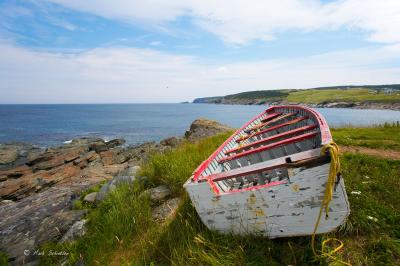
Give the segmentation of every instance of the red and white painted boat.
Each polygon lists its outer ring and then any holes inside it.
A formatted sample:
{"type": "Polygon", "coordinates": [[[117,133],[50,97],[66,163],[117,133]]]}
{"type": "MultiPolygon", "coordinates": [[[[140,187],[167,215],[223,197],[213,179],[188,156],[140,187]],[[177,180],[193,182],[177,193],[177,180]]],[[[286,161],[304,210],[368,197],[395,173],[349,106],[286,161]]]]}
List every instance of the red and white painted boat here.
{"type": "MultiPolygon", "coordinates": [[[[209,228],[223,233],[263,235],[272,238],[313,234],[314,226],[324,198],[330,167],[330,152],[322,152],[323,146],[332,142],[331,134],[327,123],[320,113],[310,108],[299,106],[272,106],[248,122],[223,143],[212,155],[199,166],[184,185],[203,223],[209,228]]],[[[350,210],[343,180],[338,174],[335,178],[335,186],[329,206],[329,216],[320,220],[316,233],[324,233],[332,231],[344,222],[350,210]]]]}

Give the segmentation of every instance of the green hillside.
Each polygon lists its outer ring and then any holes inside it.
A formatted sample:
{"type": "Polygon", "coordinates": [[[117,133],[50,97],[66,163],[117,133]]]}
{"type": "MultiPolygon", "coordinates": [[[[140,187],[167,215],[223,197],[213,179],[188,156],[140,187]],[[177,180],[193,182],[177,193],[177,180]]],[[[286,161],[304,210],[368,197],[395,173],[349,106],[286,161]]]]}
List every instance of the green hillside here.
{"type": "Polygon", "coordinates": [[[262,104],[275,102],[288,103],[295,103],[312,104],[316,105],[342,102],[358,104],[372,103],[389,104],[400,104],[400,85],[384,85],[348,86],[324,87],[309,89],[272,90],[264,90],[244,92],[225,96],[198,98],[193,101],[195,103],[207,103],[230,104],[262,104]]]}

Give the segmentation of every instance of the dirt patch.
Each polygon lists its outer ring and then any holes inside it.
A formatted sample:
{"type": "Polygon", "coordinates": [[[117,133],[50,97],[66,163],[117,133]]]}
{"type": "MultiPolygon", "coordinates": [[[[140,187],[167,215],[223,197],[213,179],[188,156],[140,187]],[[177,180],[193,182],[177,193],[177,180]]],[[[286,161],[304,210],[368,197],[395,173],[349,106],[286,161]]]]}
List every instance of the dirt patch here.
{"type": "Polygon", "coordinates": [[[364,147],[354,146],[340,146],[340,149],[341,153],[349,152],[352,153],[360,153],[372,156],[383,158],[385,159],[400,160],[400,151],[389,150],[379,149],[373,149],[364,147]]]}

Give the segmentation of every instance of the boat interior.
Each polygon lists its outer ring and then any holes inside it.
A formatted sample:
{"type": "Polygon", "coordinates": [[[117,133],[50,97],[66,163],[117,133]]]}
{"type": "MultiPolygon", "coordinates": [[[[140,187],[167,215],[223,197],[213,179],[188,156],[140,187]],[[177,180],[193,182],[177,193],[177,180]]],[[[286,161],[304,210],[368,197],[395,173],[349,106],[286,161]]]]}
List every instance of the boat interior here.
{"type": "Polygon", "coordinates": [[[315,114],[304,108],[297,108],[283,107],[268,109],[243,127],[230,138],[207,160],[195,171],[195,177],[198,182],[208,181],[217,193],[229,193],[286,183],[289,179],[288,166],[296,166],[300,167],[311,158],[320,157],[321,135],[319,121],[315,114]],[[300,166],[299,162],[304,162],[300,166]]]}

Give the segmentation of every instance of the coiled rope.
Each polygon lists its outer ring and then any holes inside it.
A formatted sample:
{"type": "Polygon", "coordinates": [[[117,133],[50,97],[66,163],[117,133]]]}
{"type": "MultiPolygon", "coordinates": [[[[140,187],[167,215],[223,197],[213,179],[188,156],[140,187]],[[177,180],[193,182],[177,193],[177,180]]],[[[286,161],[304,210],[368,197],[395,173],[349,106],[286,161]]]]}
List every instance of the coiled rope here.
{"type": "Polygon", "coordinates": [[[351,266],[351,264],[347,262],[341,260],[337,258],[334,254],[340,250],[345,246],[341,240],[334,238],[329,238],[323,241],[321,246],[321,250],[316,251],[315,244],[315,239],[317,230],[320,223],[321,218],[323,210],[325,210],[326,220],[329,216],[329,205],[332,200],[333,193],[337,176],[340,175],[339,147],[336,143],[332,142],[322,147],[321,154],[325,154],[328,150],[330,155],[331,161],[328,179],[324,196],[318,216],[316,222],[312,236],[312,251],[316,257],[329,258],[338,263],[345,265],[351,266]],[[328,243],[336,243],[337,247],[329,251],[327,247],[328,243]]]}

